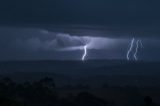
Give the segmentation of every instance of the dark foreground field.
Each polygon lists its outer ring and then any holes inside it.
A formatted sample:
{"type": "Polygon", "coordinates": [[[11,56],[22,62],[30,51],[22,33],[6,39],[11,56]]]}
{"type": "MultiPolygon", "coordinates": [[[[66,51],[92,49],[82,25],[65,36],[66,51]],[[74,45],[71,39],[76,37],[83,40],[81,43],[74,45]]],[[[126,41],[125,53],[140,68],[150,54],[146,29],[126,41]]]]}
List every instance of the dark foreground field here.
{"type": "Polygon", "coordinates": [[[156,62],[139,62],[115,61],[60,61],[6,61],[4,62],[0,62],[0,105],[9,106],[13,105],[14,106],[38,106],[48,106],[52,105],[57,106],[131,106],[152,106],[160,104],[160,71],[160,63],[156,62]]]}

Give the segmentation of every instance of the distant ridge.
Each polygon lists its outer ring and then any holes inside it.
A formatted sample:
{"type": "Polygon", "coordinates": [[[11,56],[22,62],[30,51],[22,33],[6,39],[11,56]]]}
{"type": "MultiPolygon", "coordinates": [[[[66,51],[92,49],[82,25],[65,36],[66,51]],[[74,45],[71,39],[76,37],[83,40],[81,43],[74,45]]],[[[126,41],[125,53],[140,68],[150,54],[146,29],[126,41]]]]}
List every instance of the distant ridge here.
{"type": "Polygon", "coordinates": [[[131,74],[129,73],[136,74],[140,73],[143,74],[147,74],[145,73],[152,74],[159,74],[160,76],[160,62],[146,62],[140,61],[134,62],[136,61],[117,60],[89,60],[85,61],[71,60],[67,61],[69,60],[29,60],[25,61],[1,61],[0,64],[0,71],[1,73],[6,72],[46,72],[65,73],[75,73],[84,72],[101,73],[105,73],[103,74],[111,73],[116,74],[114,73],[121,74],[131,74]]]}

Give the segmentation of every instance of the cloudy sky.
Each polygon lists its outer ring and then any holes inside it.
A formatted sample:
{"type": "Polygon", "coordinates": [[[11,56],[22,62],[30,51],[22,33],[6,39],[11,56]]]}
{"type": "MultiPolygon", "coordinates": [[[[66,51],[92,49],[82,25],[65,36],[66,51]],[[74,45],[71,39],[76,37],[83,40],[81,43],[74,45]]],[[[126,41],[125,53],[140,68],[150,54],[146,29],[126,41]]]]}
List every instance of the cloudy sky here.
{"type": "Polygon", "coordinates": [[[131,38],[135,38],[134,47],[130,54],[132,59],[136,49],[136,41],[141,40],[144,46],[138,48],[137,56],[139,60],[150,60],[154,61],[160,60],[160,16],[159,12],[160,8],[158,4],[160,3],[158,0],[153,1],[149,0],[33,0],[6,0],[4,1],[0,1],[0,60],[60,60],[76,60],[80,60],[84,52],[84,46],[88,45],[87,46],[87,54],[86,59],[126,59],[126,54],[130,47],[131,38]]]}

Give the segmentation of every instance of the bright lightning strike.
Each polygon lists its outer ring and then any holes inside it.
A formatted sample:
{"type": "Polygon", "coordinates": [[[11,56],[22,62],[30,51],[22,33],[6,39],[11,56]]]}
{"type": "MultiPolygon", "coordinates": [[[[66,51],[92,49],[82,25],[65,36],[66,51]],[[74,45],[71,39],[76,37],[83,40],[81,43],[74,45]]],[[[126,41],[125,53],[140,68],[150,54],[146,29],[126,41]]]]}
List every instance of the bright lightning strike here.
{"type": "Polygon", "coordinates": [[[87,45],[85,45],[84,48],[84,53],[82,57],[82,61],[84,61],[87,54],[87,45]]]}
{"type": "Polygon", "coordinates": [[[139,47],[139,43],[142,48],[143,46],[142,41],[141,40],[137,40],[136,45],[136,49],[134,55],[135,60],[137,61],[138,60],[137,55],[139,47]]]}
{"type": "Polygon", "coordinates": [[[135,60],[137,61],[138,60],[137,55],[138,50],[139,46],[139,44],[140,40],[137,40],[136,45],[136,49],[134,55],[135,60]]]}
{"type": "Polygon", "coordinates": [[[130,47],[127,53],[127,60],[130,60],[129,55],[133,48],[133,46],[135,39],[133,38],[130,44],[130,47]]]}

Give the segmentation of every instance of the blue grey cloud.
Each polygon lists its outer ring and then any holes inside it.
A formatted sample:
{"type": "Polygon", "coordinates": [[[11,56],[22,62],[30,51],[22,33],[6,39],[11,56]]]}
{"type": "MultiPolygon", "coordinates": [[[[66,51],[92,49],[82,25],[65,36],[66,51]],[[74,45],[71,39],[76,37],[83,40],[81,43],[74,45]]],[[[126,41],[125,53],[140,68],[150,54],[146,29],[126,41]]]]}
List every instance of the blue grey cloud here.
{"type": "MultiPolygon", "coordinates": [[[[1,27],[0,30],[0,50],[1,48],[0,56],[1,60],[12,59],[66,59],[80,59],[83,53],[84,46],[87,46],[87,51],[88,49],[90,56],[89,54],[88,58],[96,58],[101,59],[99,58],[108,59],[126,59],[126,54],[129,47],[129,44],[132,38],[122,37],[117,37],[119,38],[113,37],[108,36],[110,37],[104,36],[92,36],[92,34],[88,34],[86,35],[81,33],[77,34],[70,33],[58,31],[52,31],[39,28],[27,28],[5,27],[1,27]]],[[[141,37],[143,38],[137,38],[142,40],[144,47],[145,48],[140,49],[138,53],[139,58],[144,59],[148,59],[152,60],[159,59],[160,47],[160,39],[156,38],[148,39],[147,37],[145,38],[141,37]]],[[[83,29],[82,32],[84,31],[83,29]]]]}

